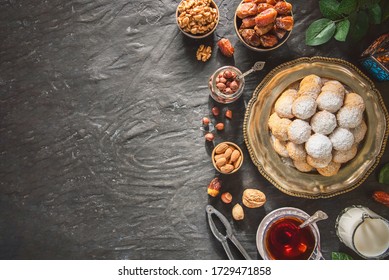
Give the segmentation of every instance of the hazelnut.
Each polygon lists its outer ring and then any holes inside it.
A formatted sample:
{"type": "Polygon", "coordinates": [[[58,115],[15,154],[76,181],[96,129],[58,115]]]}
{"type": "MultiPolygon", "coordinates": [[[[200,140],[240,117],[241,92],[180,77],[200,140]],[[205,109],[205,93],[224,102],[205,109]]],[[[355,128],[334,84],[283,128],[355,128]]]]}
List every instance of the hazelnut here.
{"type": "Polygon", "coordinates": [[[236,91],[239,87],[238,83],[236,81],[232,81],[230,85],[230,87],[232,91],[236,91]]]}
{"type": "Polygon", "coordinates": [[[218,107],[213,107],[212,109],[212,113],[214,116],[218,116],[220,113],[220,111],[218,107]]]}
{"type": "Polygon", "coordinates": [[[232,210],[232,214],[233,218],[237,221],[245,219],[244,218],[244,211],[241,205],[240,204],[236,204],[233,208],[232,210]]]}
{"type": "Polygon", "coordinates": [[[215,126],[216,129],[219,130],[219,131],[224,129],[224,124],[222,123],[217,123],[215,126]]]}
{"type": "Polygon", "coordinates": [[[203,125],[208,126],[210,122],[209,118],[205,117],[203,117],[202,121],[203,125]]]}
{"type": "Polygon", "coordinates": [[[226,85],[223,83],[220,82],[216,84],[216,87],[221,91],[225,90],[226,89],[226,85]]]}
{"type": "Polygon", "coordinates": [[[225,116],[230,119],[232,119],[232,111],[228,109],[225,113],[225,116]]]}
{"type": "Polygon", "coordinates": [[[232,202],[232,195],[228,192],[226,192],[221,195],[221,199],[224,203],[228,204],[232,202]]]}
{"type": "Polygon", "coordinates": [[[232,72],[228,70],[226,70],[225,72],[224,70],[223,77],[227,79],[233,78],[232,77],[232,72]]]}
{"type": "Polygon", "coordinates": [[[229,95],[233,93],[233,91],[230,87],[226,87],[228,88],[225,88],[224,93],[229,95]]]}
{"type": "Polygon", "coordinates": [[[212,142],[214,139],[214,134],[209,132],[210,133],[205,134],[205,136],[204,136],[206,140],[212,142]]]}

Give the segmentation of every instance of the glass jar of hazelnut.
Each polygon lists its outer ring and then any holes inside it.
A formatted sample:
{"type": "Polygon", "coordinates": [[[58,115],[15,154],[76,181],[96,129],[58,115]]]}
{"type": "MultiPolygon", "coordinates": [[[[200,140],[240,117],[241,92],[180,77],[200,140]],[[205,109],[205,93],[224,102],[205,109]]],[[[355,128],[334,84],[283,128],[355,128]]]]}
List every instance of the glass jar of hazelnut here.
{"type": "Polygon", "coordinates": [[[238,76],[242,74],[240,70],[233,66],[225,66],[216,70],[210,77],[209,82],[210,94],[213,99],[218,102],[224,104],[231,103],[235,101],[242,95],[245,83],[244,78],[238,80],[238,76]]]}

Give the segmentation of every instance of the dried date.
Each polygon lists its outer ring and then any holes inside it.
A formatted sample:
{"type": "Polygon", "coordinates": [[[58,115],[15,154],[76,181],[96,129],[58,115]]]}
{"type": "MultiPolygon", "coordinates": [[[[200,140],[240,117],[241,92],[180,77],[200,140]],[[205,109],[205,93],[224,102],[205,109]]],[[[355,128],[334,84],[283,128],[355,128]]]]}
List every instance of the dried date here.
{"type": "Polygon", "coordinates": [[[292,10],[292,6],[291,4],[287,2],[282,1],[275,4],[274,8],[280,16],[281,15],[286,15],[290,14],[292,10]]]}
{"type": "Polygon", "coordinates": [[[389,193],[387,193],[383,191],[375,191],[372,196],[374,200],[385,205],[385,206],[389,207],[389,193]]]}
{"type": "Polygon", "coordinates": [[[277,15],[277,11],[273,8],[268,8],[268,9],[258,14],[255,18],[256,25],[260,27],[263,27],[273,23],[276,19],[277,15]]]}
{"type": "Polygon", "coordinates": [[[240,27],[241,29],[252,28],[256,25],[255,21],[255,17],[253,16],[249,17],[247,17],[243,19],[242,18],[242,23],[240,27]]]}
{"type": "Polygon", "coordinates": [[[234,53],[234,48],[231,44],[229,40],[225,38],[223,38],[219,40],[217,44],[221,51],[223,55],[227,56],[228,57],[232,57],[234,53]]]}
{"type": "Polygon", "coordinates": [[[273,6],[266,3],[261,3],[257,5],[257,12],[258,14],[270,8],[273,8],[273,6]]]}
{"type": "Polygon", "coordinates": [[[256,33],[254,29],[243,29],[239,31],[241,32],[240,33],[245,42],[250,45],[257,47],[261,45],[261,43],[259,37],[256,33]]]}
{"type": "Polygon", "coordinates": [[[267,47],[271,47],[275,46],[278,42],[278,38],[274,35],[270,34],[267,34],[260,36],[260,41],[262,45],[262,46],[267,47]]]}
{"type": "Polygon", "coordinates": [[[269,25],[262,27],[260,27],[256,25],[254,28],[255,31],[258,36],[261,36],[267,33],[271,30],[272,30],[274,26],[273,24],[269,24],[269,25]]]}
{"type": "Polygon", "coordinates": [[[249,3],[243,3],[239,4],[239,5],[236,12],[237,16],[242,19],[245,18],[249,16],[255,16],[257,13],[257,6],[256,4],[252,2],[247,2],[249,3]]]}
{"type": "Polygon", "coordinates": [[[294,25],[294,21],[292,16],[286,16],[282,17],[277,17],[276,20],[276,27],[283,29],[287,31],[291,31],[294,25]]]}
{"type": "Polygon", "coordinates": [[[287,31],[283,29],[278,28],[276,25],[274,25],[273,32],[278,38],[279,39],[281,39],[286,35],[287,31]]]}

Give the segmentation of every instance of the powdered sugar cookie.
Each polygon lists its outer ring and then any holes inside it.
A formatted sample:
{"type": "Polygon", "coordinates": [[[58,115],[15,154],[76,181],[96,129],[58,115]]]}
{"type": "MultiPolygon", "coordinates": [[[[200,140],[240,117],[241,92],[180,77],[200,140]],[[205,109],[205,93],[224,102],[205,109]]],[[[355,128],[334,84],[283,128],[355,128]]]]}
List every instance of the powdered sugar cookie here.
{"type": "Polygon", "coordinates": [[[317,168],[317,170],[321,175],[329,177],[332,176],[336,175],[338,173],[341,166],[341,164],[340,163],[336,163],[332,161],[325,167],[323,168],[317,168]]]}
{"type": "Polygon", "coordinates": [[[314,115],[316,111],[317,105],[315,99],[309,96],[299,96],[293,103],[292,108],[292,112],[294,116],[303,120],[307,119],[314,115]]]}
{"type": "Polygon", "coordinates": [[[327,111],[319,111],[311,118],[311,122],[310,123],[313,131],[320,134],[327,135],[331,133],[336,127],[337,125],[336,116],[333,114],[327,111]]]}
{"type": "Polygon", "coordinates": [[[333,148],[336,150],[341,151],[345,151],[351,149],[351,148],[354,143],[354,137],[350,130],[344,128],[338,127],[329,135],[329,139],[331,140],[333,148]]]}
{"type": "Polygon", "coordinates": [[[309,155],[315,158],[326,158],[331,155],[332,149],[332,144],[330,140],[327,136],[320,134],[315,134],[311,136],[305,144],[305,147],[308,154],[309,155]]]}
{"type": "Polygon", "coordinates": [[[311,127],[308,122],[298,119],[294,119],[291,123],[288,128],[288,139],[296,144],[301,144],[307,141],[309,138],[311,134],[311,127]]]}

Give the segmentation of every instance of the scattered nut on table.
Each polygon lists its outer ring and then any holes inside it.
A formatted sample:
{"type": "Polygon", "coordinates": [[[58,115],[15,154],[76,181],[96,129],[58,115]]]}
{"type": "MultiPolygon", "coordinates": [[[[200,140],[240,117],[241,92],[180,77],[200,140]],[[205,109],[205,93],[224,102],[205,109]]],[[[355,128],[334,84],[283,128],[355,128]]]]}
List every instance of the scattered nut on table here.
{"type": "Polygon", "coordinates": [[[221,195],[221,199],[224,203],[228,204],[232,202],[232,197],[231,193],[227,192],[226,192],[221,195]]]}
{"type": "Polygon", "coordinates": [[[232,214],[233,218],[237,221],[245,219],[244,218],[244,211],[241,205],[239,204],[235,204],[235,205],[232,210],[232,214]]]}
{"type": "Polygon", "coordinates": [[[206,133],[204,137],[206,140],[207,141],[212,142],[214,139],[214,134],[210,132],[208,133],[206,133]]]}
{"type": "Polygon", "coordinates": [[[208,194],[213,197],[216,197],[219,193],[222,185],[221,184],[221,179],[220,181],[218,177],[214,177],[216,178],[212,179],[208,186],[207,191],[208,194]]]}
{"type": "Polygon", "coordinates": [[[243,192],[242,201],[243,203],[246,207],[251,208],[256,208],[260,207],[264,205],[266,201],[266,197],[264,193],[257,189],[247,189],[243,192]]]}
{"type": "Polygon", "coordinates": [[[197,48],[196,56],[197,60],[205,62],[208,61],[211,56],[212,52],[212,50],[210,46],[200,45],[198,49],[197,48]]]}

